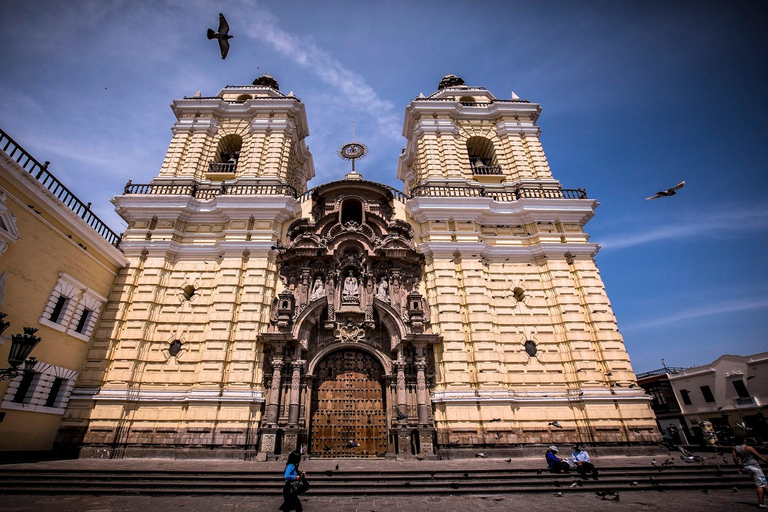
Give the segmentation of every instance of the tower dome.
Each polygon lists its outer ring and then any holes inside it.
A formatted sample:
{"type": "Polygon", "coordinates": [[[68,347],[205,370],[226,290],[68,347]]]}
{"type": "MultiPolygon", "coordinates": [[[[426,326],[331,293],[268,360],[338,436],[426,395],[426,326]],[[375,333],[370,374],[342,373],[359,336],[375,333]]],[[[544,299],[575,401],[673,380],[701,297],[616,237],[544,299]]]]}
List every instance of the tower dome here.
{"type": "Polygon", "coordinates": [[[465,83],[463,79],[455,75],[451,74],[446,74],[441,80],[438,86],[438,90],[442,90],[446,88],[451,87],[465,85],[465,83]]]}
{"type": "Polygon", "coordinates": [[[253,85],[264,86],[269,87],[279,92],[279,85],[275,78],[269,74],[265,74],[255,79],[252,83],[253,85]]]}

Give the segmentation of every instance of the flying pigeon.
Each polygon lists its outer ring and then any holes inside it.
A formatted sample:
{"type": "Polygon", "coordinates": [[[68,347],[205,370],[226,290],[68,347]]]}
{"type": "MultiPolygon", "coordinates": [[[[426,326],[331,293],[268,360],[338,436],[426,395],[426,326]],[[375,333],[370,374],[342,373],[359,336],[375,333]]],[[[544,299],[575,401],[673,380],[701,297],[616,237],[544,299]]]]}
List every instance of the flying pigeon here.
{"type": "Polygon", "coordinates": [[[684,180],[674,187],[670,188],[665,191],[661,191],[657,192],[654,196],[646,198],[646,200],[650,200],[655,199],[662,197],[671,196],[676,194],[676,190],[680,189],[686,184],[684,180]]]}
{"type": "Polygon", "coordinates": [[[562,428],[558,421],[548,422],[548,426],[553,426],[557,428],[562,428]]]}
{"type": "Polygon", "coordinates": [[[218,32],[214,32],[210,27],[207,31],[207,37],[209,40],[213,39],[217,39],[219,43],[222,59],[225,59],[229,50],[229,44],[228,39],[230,39],[234,36],[229,35],[229,26],[223,14],[219,12],[219,23],[218,32]]]}

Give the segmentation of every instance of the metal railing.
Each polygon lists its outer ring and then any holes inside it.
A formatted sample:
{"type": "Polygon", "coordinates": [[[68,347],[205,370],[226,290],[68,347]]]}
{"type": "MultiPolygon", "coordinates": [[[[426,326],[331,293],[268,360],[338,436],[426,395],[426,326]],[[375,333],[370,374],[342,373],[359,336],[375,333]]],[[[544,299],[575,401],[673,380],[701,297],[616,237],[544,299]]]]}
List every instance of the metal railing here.
{"type": "Polygon", "coordinates": [[[100,235],[112,245],[118,247],[121,237],[112,230],[96,215],[91,210],[91,203],[84,203],[76,196],[48,170],[49,161],[41,164],[9,136],[4,130],[0,129],[0,147],[7,155],[45,187],[63,204],[71,210],[100,235]]]}
{"type": "Polygon", "coordinates": [[[667,368],[662,368],[641,373],[636,375],[637,378],[640,379],[652,376],[656,376],[666,374],[674,374],[680,372],[686,368],[680,367],[665,367],[667,368]]]}
{"type": "Polygon", "coordinates": [[[514,201],[525,198],[564,199],[586,199],[587,195],[585,189],[555,189],[521,188],[509,190],[499,190],[482,187],[460,186],[426,185],[413,188],[411,192],[411,198],[420,197],[488,197],[496,201],[514,201]]]}
{"type": "Polygon", "coordinates": [[[472,166],[472,171],[474,175],[502,175],[501,166],[492,166],[478,165],[476,166],[472,166]]]}
{"type": "Polygon", "coordinates": [[[209,172],[230,173],[235,173],[237,166],[237,162],[227,162],[215,163],[211,162],[209,165],[209,172]]]}
{"type": "Polygon", "coordinates": [[[281,195],[296,198],[298,193],[293,186],[284,183],[274,184],[226,184],[219,186],[200,185],[196,183],[192,184],[157,183],[145,184],[135,184],[129,181],[124,188],[124,195],[174,195],[191,196],[197,199],[208,200],[220,195],[281,195]]]}

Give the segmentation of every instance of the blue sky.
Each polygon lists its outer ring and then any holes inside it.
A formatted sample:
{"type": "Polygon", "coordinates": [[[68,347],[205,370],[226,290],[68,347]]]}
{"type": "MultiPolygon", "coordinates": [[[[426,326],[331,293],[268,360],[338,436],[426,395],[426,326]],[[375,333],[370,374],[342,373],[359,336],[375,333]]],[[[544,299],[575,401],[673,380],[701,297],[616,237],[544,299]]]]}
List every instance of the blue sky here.
{"type": "Polygon", "coordinates": [[[542,141],[555,177],[567,188],[582,187],[602,204],[586,229],[603,248],[596,258],[636,372],[659,367],[663,357],[668,365],[687,366],[708,363],[724,353],[750,354],[768,349],[768,69],[768,2],[457,2],[144,1],[2,1],[0,11],[0,126],[40,160],[51,160],[51,169],[119,233],[125,227],[108,202],[130,180],[146,184],[159,172],[175,119],[169,107],[171,100],[196,93],[213,96],[226,84],[247,84],[266,71],[275,76],[284,92],[292,91],[306,103],[317,175],[310,187],[342,177],[348,168],[336,155],[336,149],[350,138],[354,119],[357,139],[369,145],[370,154],[358,164],[365,177],[403,189],[395,175],[405,106],[420,93],[434,93],[441,77],[452,72],[504,99],[514,93],[542,105],[542,141]],[[205,38],[206,27],[216,28],[218,11],[226,14],[234,37],[228,59],[221,61],[216,43],[205,38]],[[643,199],[684,179],[687,184],[678,196],[650,202],[643,199]]]}

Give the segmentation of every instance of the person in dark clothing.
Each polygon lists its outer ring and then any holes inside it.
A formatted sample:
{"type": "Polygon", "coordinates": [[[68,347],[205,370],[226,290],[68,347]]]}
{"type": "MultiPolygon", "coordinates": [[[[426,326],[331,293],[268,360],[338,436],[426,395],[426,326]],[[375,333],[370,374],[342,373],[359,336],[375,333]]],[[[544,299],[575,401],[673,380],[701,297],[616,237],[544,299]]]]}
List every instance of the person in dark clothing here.
{"type": "Polygon", "coordinates": [[[549,472],[555,473],[568,472],[570,468],[569,464],[565,461],[556,455],[559,450],[556,446],[550,446],[546,454],[546,460],[549,467],[549,472]]]}
{"type": "Polygon", "coordinates": [[[292,483],[297,480],[304,478],[305,472],[299,472],[299,466],[301,459],[301,454],[298,450],[290,453],[288,457],[284,474],[285,484],[283,490],[283,503],[278,509],[285,512],[294,510],[297,512],[302,512],[303,509],[299,499],[298,495],[291,492],[292,483]]]}

